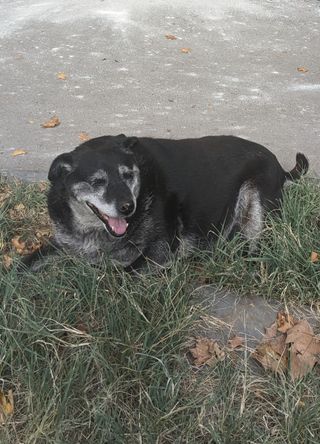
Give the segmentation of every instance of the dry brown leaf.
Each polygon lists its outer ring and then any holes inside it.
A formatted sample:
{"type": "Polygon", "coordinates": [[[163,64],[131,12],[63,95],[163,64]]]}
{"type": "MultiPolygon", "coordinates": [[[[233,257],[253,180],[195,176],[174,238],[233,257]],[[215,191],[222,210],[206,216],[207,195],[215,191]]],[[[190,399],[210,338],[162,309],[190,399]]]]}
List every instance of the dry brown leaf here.
{"type": "Polygon", "coordinates": [[[197,366],[201,366],[205,364],[210,366],[215,365],[218,361],[222,361],[225,357],[225,353],[219,346],[216,341],[208,338],[202,337],[197,337],[195,347],[189,350],[192,355],[194,359],[193,363],[197,366]]]}
{"type": "Polygon", "coordinates": [[[79,135],[79,139],[84,142],[85,141],[87,141],[91,139],[91,138],[88,133],[84,132],[81,132],[79,135]]]}
{"type": "Polygon", "coordinates": [[[252,356],[259,362],[260,362],[265,369],[270,369],[278,373],[283,373],[287,369],[288,357],[287,349],[285,339],[285,335],[281,335],[279,336],[263,342],[258,346],[252,356]]]}
{"type": "Polygon", "coordinates": [[[40,192],[44,192],[47,191],[48,187],[48,182],[43,181],[38,183],[38,187],[40,192]]]}
{"type": "Polygon", "coordinates": [[[44,225],[46,226],[37,227],[37,232],[36,230],[35,236],[38,238],[36,239],[42,240],[46,239],[52,236],[52,234],[53,234],[51,225],[44,225]]]}
{"type": "Polygon", "coordinates": [[[13,259],[8,255],[4,254],[2,258],[2,262],[4,267],[6,268],[4,269],[9,269],[11,266],[13,262],[13,259]]]}
{"type": "Polygon", "coordinates": [[[57,74],[57,78],[60,80],[66,80],[67,78],[66,74],[63,72],[58,72],[57,74]]]}
{"type": "Polygon", "coordinates": [[[318,362],[320,353],[320,338],[315,336],[312,328],[307,320],[301,320],[294,325],[287,333],[286,343],[291,345],[290,350],[290,373],[293,380],[303,377],[313,369],[314,365],[318,362]]]}
{"type": "Polygon", "coordinates": [[[303,354],[298,353],[294,345],[290,349],[290,373],[292,380],[298,379],[304,376],[311,371],[317,362],[317,358],[312,354],[307,352],[303,354]]]}
{"type": "Polygon", "coordinates": [[[25,217],[26,213],[26,209],[24,205],[25,204],[20,203],[18,204],[17,204],[11,209],[9,211],[10,218],[14,220],[23,220],[25,217]]]}
{"type": "Polygon", "coordinates": [[[41,125],[44,128],[52,128],[57,126],[61,123],[58,117],[57,116],[53,116],[53,117],[41,125]]]}
{"type": "Polygon", "coordinates": [[[75,328],[81,332],[86,333],[90,332],[89,331],[89,329],[88,325],[83,322],[82,323],[81,321],[76,324],[75,328]]]}
{"type": "Polygon", "coordinates": [[[294,318],[288,313],[284,312],[278,312],[277,317],[277,330],[283,333],[285,333],[291,328],[294,326],[295,322],[294,318]]]}
{"type": "Polygon", "coordinates": [[[272,338],[276,336],[277,335],[278,325],[277,327],[277,322],[275,322],[269,327],[265,328],[266,332],[265,333],[265,338],[272,338]]]}
{"type": "Polygon", "coordinates": [[[317,252],[313,251],[311,253],[310,259],[312,263],[318,262],[319,260],[319,254],[317,252]]]}
{"type": "Polygon", "coordinates": [[[191,52],[191,48],[181,48],[180,52],[181,51],[183,53],[190,53],[191,52]]]}
{"type": "Polygon", "coordinates": [[[229,348],[234,349],[240,347],[244,344],[244,339],[246,338],[238,336],[234,336],[234,337],[229,340],[228,339],[228,344],[229,348]]]}
{"type": "Polygon", "coordinates": [[[26,151],[22,149],[15,149],[12,153],[11,151],[11,156],[14,157],[23,155],[27,154],[27,151],[26,151]]]}
{"type": "Polygon", "coordinates": [[[25,242],[21,240],[20,236],[16,236],[11,239],[11,243],[14,249],[20,254],[22,254],[26,247],[26,243],[25,242]]]}
{"type": "Polygon", "coordinates": [[[20,236],[18,235],[11,239],[11,244],[18,254],[22,255],[31,254],[41,246],[41,242],[38,240],[32,241],[30,240],[26,241],[22,240],[20,236]]]}
{"type": "Polygon", "coordinates": [[[303,73],[305,73],[309,71],[307,68],[303,67],[297,67],[297,71],[303,73]]]}
{"type": "Polygon", "coordinates": [[[10,389],[6,395],[1,389],[0,392],[0,424],[4,424],[8,416],[12,415],[14,411],[14,406],[13,393],[10,389]]]}
{"type": "Polygon", "coordinates": [[[0,208],[10,196],[12,194],[12,190],[9,187],[5,186],[0,190],[0,208]]]}
{"type": "Polygon", "coordinates": [[[166,36],[165,34],[166,39],[171,40],[177,40],[177,37],[171,34],[167,34],[166,36]]]}
{"type": "Polygon", "coordinates": [[[302,354],[306,352],[310,353],[315,355],[320,354],[320,338],[314,335],[312,328],[307,320],[302,320],[297,322],[295,326],[290,329],[287,333],[286,344],[293,343],[297,351],[297,352],[302,354]]]}
{"type": "Polygon", "coordinates": [[[295,320],[289,313],[279,312],[277,315],[277,322],[268,329],[267,335],[275,335],[275,325],[278,331],[282,331],[282,334],[263,341],[254,352],[253,357],[259,361],[265,369],[271,369],[279,373],[288,370],[293,381],[304,376],[311,371],[320,358],[320,337],[315,336],[312,328],[308,321],[304,319],[299,321],[295,320]]]}

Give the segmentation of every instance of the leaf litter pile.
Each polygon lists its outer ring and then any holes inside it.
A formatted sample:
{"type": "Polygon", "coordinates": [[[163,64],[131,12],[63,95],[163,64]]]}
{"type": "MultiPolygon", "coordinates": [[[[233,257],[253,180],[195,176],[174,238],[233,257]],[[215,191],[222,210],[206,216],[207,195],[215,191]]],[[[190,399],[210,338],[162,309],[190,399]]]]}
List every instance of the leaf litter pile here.
{"type": "Polygon", "coordinates": [[[306,319],[297,320],[287,313],[283,312],[279,312],[276,321],[267,331],[264,339],[254,352],[253,357],[266,369],[270,369],[279,374],[288,372],[293,381],[304,376],[311,371],[320,358],[320,338],[314,334],[313,329],[306,319]]]}
{"type": "MultiPolygon", "coordinates": [[[[271,370],[277,374],[283,374],[287,373],[293,381],[303,377],[311,371],[316,364],[320,362],[320,337],[314,334],[313,329],[306,319],[297,320],[287,312],[278,312],[276,321],[270,327],[266,328],[266,332],[263,339],[252,354],[252,357],[256,360],[267,370],[271,370]]],[[[192,364],[197,367],[201,367],[205,365],[212,366],[225,359],[227,353],[244,346],[245,344],[245,338],[240,336],[235,336],[228,341],[228,347],[221,347],[216,340],[203,337],[196,337],[194,345],[189,351],[192,357],[192,364]]]]}
{"type": "MultiPolygon", "coordinates": [[[[5,269],[9,269],[12,265],[14,256],[18,255],[21,256],[29,254],[35,251],[42,245],[47,242],[52,235],[52,227],[45,207],[40,208],[34,208],[32,202],[26,202],[22,196],[18,201],[10,202],[10,199],[14,200],[14,188],[5,183],[0,183],[0,210],[5,211],[8,218],[8,222],[10,226],[10,230],[6,236],[0,234],[0,247],[2,255],[1,261],[5,269]]],[[[44,196],[47,188],[47,183],[41,182],[33,187],[44,196]]]]}

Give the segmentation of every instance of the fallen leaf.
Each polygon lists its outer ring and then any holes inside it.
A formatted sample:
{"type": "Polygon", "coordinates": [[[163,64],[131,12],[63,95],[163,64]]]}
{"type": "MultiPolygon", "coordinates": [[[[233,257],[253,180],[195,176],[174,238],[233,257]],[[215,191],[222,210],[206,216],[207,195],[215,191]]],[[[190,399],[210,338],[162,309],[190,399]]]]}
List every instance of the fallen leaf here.
{"type": "Polygon", "coordinates": [[[41,125],[44,128],[52,128],[57,126],[61,123],[58,117],[57,116],[53,116],[53,117],[41,125]]]}
{"type": "Polygon", "coordinates": [[[57,74],[57,78],[60,80],[66,80],[67,78],[66,74],[63,72],[58,72],[57,74]]]}
{"type": "Polygon", "coordinates": [[[229,340],[228,341],[228,346],[232,349],[234,349],[240,347],[244,344],[244,337],[236,336],[235,336],[229,340]]]}
{"type": "Polygon", "coordinates": [[[320,354],[320,337],[315,336],[312,328],[307,320],[302,320],[297,322],[295,326],[290,329],[287,333],[286,344],[293,343],[298,353],[303,354],[306,352],[313,354],[320,354]]]}
{"type": "Polygon", "coordinates": [[[303,67],[297,67],[297,71],[303,73],[305,73],[309,71],[307,68],[303,67]]]}
{"type": "Polygon", "coordinates": [[[5,186],[0,190],[0,208],[10,196],[12,194],[12,190],[9,187],[5,186]]]}
{"type": "Polygon", "coordinates": [[[265,337],[268,338],[272,338],[276,336],[277,335],[278,325],[277,327],[277,322],[275,322],[269,327],[265,328],[266,332],[265,333],[265,337]]]}
{"type": "Polygon", "coordinates": [[[82,141],[86,141],[90,140],[90,138],[89,134],[85,132],[81,132],[79,135],[79,139],[82,141]]]}
{"type": "Polygon", "coordinates": [[[193,363],[197,366],[201,366],[205,364],[210,366],[215,365],[218,361],[222,361],[225,357],[225,353],[219,346],[216,341],[208,338],[202,337],[197,337],[195,347],[189,350],[192,355],[194,359],[193,363]]]}
{"type": "Polygon", "coordinates": [[[26,209],[23,203],[18,203],[20,204],[17,204],[11,209],[9,211],[10,218],[14,220],[23,220],[25,217],[26,213],[26,209]]]}
{"type": "Polygon", "coordinates": [[[319,362],[320,356],[320,337],[314,335],[313,328],[306,319],[300,320],[295,320],[289,313],[279,312],[277,315],[277,322],[271,325],[267,331],[265,338],[258,346],[252,356],[260,362],[265,369],[271,369],[278,373],[281,373],[287,370],[293,381],[304,376],[319,362]],[[280,331],[281,335],[269,337],[267,335],[273,335],[280,331]],[[275,333],[275,326],[277,331],[275,333]]]}
{"type": "Polygon", "coordinates": [[[305,353],[302,355],[296,352],[295,346],[292,346],[290,352],[290,373],[292,380],[295,380],[303,377],[310,372],[318,361],[314,355],[310,353],[305,353]]]}
{"type": "Polygon", "coordinates": [[[0,392],[0,424],[4,424],[8,416],[12,415],[14,410],[14,406],[13,393],[10,389],[6,395],[1,389],[0,392]]]}
{"type": "Polygon", "coordinates": [[[89,327],[85,323],[80,321],[76,324],[75,328],[81,332],[86,333],[90,332],[89,331],[89,327]]]}
{"type": "Polygon", "coordinates": [[[22,149],[15,149],[12,153],[11,151],[11,156],[14,157],[27,154],[27,151],[26,151],[22,149]]]}
{"type": "Polygon", "coordinates": [[[314,263],[319,261],[319,254],[317,252],[313,251],[312,252],[310,258],[311,262],[314,263]]]}
{"type": "Polygon", "coordinates": [[[21,240],[20,236],[16,236],[11,239],[11,243],[14,249],[20,254],[22,254],[25,249],[26,245],[26,243],[25,242],[21,240]]]}
{"type": "Polygon", "coordinates": [[[11,266],[13,262],[13,259],[8,255],[4,254],[2,258],[2,262],[5,268],[5,269],[9,269],[11,266]]]}
{"type": "Polygon", "coordinates": [[[191,52],[191,48],[181,48],[180,52],[181,51],[183,53],[190,53],[191,52]]]}
{"type": "Polygon", "coordinates": [[[37,238],[37,239],[41,240],[48,239],[53,233],[52,234],[52,229],[51,225],[44,225],[46,226],[38,227],[37,226],[37,230],[35,234],[37,238]]]}
{"type": "Polygon", "coordinates": [[[18,235],[11,239],[11,244],[18,254],[23,255],[30,254],[32,253],[40,247],[42,243],[40,240],[30,240],[26,241],[21,239],[22,238],[18,235]]]}
{"type": "Polygon", "coordinates": [[[283,312],[278,312],[277,317],[277,330],[283,333],[285,333],[295,324],[295,320],[294,319],[289,313],[283,312]]]}
{"type": "Polygon", "coordinates": [[[171,40],[177,40],[177,37],[171,34],[167,34],[166,36],[165,34],[166,39],[171,40]]]}
{"type": "Polygon", "coordinates": [[[38,183],[38,187],[40,192],[44,192],[47,191],[48,187],[48,182],[43,181],[38,183]]]}
{"type": "Polygon", "coordinates": [[[303,377],[312,370],[314,366],[319,360],[318,356],[320,353],[320,338],[315,336],[312,328],[307,320],[301,320],[294,325],[287,333],[286,343],[290,345],[290,373],[293,380],[303,377]]]}
{"type": "Polygon", "coordinates": [[[285,339],[285,335],[281,335],[267,341],[263,341],[256,349],[252,356],[266,369],[270,369],[277,373],[282,373],[286,371],[287,367],[288,360],[288,356],[286,344],[285,339]]]}

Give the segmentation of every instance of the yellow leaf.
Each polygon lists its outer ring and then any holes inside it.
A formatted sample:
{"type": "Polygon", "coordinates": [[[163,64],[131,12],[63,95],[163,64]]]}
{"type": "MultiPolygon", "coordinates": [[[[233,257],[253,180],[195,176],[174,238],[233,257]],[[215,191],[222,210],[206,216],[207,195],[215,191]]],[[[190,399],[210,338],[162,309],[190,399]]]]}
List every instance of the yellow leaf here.
{"type": "Polygon", "coordinates": [[[319,254],[317,252],[313,251],[312,252],[310,258],[311,262],[314,263],[319,261],[319,254]]]}
{"type": "Polygon", "coordinates": [[[66,74],[63,72],[58,72],[57,74],[57,78],[60,80],[66,80],[67,78],[66,74]]]}
{"type": "Polygon", "coordinates": [[[10,256],[5,254],[4,256],[3,254],[2,262],[5,268],[8,269],[11,267],[13,260],[10,256]]]}
{"type": "Polygon", "coordinates": [[[79,135],[79,139],[84,142],[85,141],[91,140],[90,139],[90,135],[89,137],[88,133],[84,132],[81,132],[79,135]]]}
{"type": "Polygon", "coordinates": [[[61,123],[58,117],[57,116],[53,116],[52,118],[40,125],[44,128],[52,128],[57,126],[61,123]]]}
{"type": "Polygon", "coordinates": [[[15,150],[11,153],[12,158],[13,157],[14,157],[27,154],[27,151],[26,151],[22,149],[17,149],[15,150]]]}
{"type": "Polygon", "coordinates": [[[25,242],[21,240],[20,236],[16,236],[11,239],[11,243],[13,247],[19,254],[23,254],[23,250],[24,251],[26,247],[26,243],[25,242]]]}
{"type": "Polygon", "coordinates": [[[183,53],[190,53],[191,52],[191,48],[181,48],[180,52],[181,51],[183,53]]]}
{"type": "Polygon", "coordinates": [[[166,39],[171,40],[175,40],[178,38],[175,36],[170,34],[166,34],[168,35],[165,35],[166,39]]]}
{"type": "Polygon", "coordinates": [[[298,67],[297,70],[298,72],[305,73],[309,71],[307,68],[303,67],[298,67]]]}
{"type": "Polygon", "coordinates": [[[14,406],[13,395],[12,390],[9,390],[7,394],[3,393],[0,389],[0,411],[1,411],[6,415],[4,416],[12,415],[14,410],[14,406]]]}

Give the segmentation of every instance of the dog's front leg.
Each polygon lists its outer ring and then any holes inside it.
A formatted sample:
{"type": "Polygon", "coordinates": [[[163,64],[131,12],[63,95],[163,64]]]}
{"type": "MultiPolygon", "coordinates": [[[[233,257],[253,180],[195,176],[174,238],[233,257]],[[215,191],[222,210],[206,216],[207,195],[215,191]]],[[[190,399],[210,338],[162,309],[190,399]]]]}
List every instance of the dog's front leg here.
{"type": "Polygon", "coordinates": [[[18,272],[22,272],[28,269],[35,272],[38,271],[48,262],[49,258],[57,254],[58,250],[58,246],[53,242],[49,244],[43,245],[37,250],[32,253],[27,255],[22,258],[20,263],[18,266],[18,272]]]}
{"type": "Polygon", "coordinates": [[[150,243],[149,245],[138,258],[135,262],[128,267],[126,267],[126,271],[141,272],[147,270],[157,270],[168,267],[173,259],[173,255],[169,243],[161,239],[157,239],[150,243]]]}

